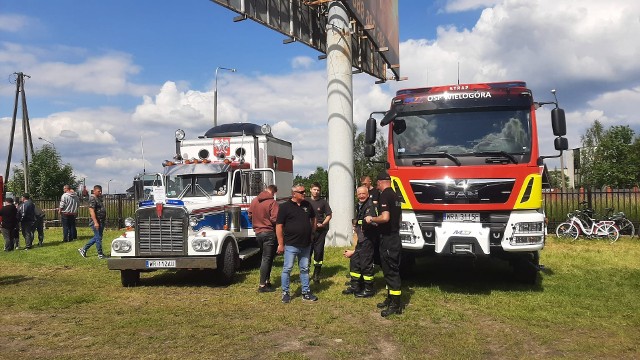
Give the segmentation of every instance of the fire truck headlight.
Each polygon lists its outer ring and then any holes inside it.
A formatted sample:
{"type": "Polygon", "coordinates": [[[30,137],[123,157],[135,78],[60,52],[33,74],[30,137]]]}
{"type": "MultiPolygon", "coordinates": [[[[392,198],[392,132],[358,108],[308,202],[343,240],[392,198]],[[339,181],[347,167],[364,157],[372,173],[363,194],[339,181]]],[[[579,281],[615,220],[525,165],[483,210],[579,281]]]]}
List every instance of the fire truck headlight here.
{"type": "Polygon", "coordinates": [[[544,226],[543,222],[519,222],[521,223],[516,223],[514,226],[514,232],[519,233],[529,233],[542,232],[543,230],[543,226],[544,226]]]}
{"type": "Polygon", "coordinates": [[[199,222],[198,218],[195,216],[190,216],[189,219],[189,226],[193,228],[197,226],[199,222]]]}
{"type": "Polygon", "coordinates": [[[116,240],[112,242],[111,248],[114,252],[119,253],[127,253],[131,251],[132,247],[132,243],[128,240],[116,240]]]}
{"type": "Polygon", "coordinates": [[[411,222],[407,221],[401,221],[400,226],[400,231],[412,231],[413,226],[412,226],[411,222]]]}
{"type": "Polygon", "coordinates": [[[127,217],[124,221],[125,226],[128,228],[133,228],[135,225],[135,220],[133,218],[129,217],[127,217]]]}
{"type": "Polygon", "coordinates": [[[213,246],[212,241],[208,239],[194,239],[192,242],[192,248],[197,252],[210,252],[213,246]]]}

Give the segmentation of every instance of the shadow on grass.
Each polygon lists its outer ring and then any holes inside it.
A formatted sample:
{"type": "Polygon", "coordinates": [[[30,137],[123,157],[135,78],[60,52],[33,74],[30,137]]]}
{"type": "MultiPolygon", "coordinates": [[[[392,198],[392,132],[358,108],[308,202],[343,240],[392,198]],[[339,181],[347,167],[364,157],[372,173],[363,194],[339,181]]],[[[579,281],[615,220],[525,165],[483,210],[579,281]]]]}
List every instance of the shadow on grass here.
{"type": "MultiPolygon", "coordinates": [[[[220,282],[219,277],[215,270],[181,270],[172,271],[168,270],[145,272],[141,272],[140,286],[160,286],[183,287],[192,287],[196,286],[209,287],[221,287],[223,288],[228,286],[220,282]]],[[[247,275],[239,272],[235,274],[232,284],[242,282],[246,279],[247,275]]]]}
{"type": "MultiPolygon", "coordinates": [[[[474,295],[481,294],[490,294],[493,290],[513,292],[543,291],[542,279],[539,273],[535,284],[527,284],[518,281],[513,270],[506,261],[491,258],[474,260],[458,258],[434,257],[436,258],[421,258],[417,259],[411,276],[403,280],[403,286],[415,287],[436,286],[445,292],[474,295]]],[[[542,272],[546,275],[552,275],[554,271],[545,267],[542,272]]]]}
{"type": "Polygon", "coordinates": [[[19,275],[10,275],[8,276],[0,276],[0,286],[11,285],[17,284],[20,283],[27,281],[34,279],[33,278],[29,276],[19,275]]]}

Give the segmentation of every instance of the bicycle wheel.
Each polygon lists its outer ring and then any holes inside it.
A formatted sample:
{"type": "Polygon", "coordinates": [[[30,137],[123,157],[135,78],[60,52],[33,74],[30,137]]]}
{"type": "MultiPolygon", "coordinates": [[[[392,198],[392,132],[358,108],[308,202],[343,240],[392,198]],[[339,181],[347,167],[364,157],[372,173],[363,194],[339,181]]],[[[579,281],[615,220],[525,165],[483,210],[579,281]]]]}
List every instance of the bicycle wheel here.
{"type": "Polygon", "coordinates": [[[635,228],[632,222],[628,219],[624,218],[625,219],[621,219],[616,222],[616,226],[618,227],[620,234],[621,235],[629,236],[633,237],[635,234],[635,228]]]}
{"type": "Polygon", "coordinates": [[[620,235],[619,231],[615,225],[609,224],[601,224],[596,227],[595,232],[596,233],[598,237],[603,237],[608,238],[611,243],[617,241],[620,235]]]}
{"type": "Polygon", "coordinates": [[[570,239],[574,240],[578,238],[579,233],[578,228],[572,223],[568,222],[564,222],[560,224],[559,224],[557,228],[556,229],[556,236],[560,239],[570,239]]]}

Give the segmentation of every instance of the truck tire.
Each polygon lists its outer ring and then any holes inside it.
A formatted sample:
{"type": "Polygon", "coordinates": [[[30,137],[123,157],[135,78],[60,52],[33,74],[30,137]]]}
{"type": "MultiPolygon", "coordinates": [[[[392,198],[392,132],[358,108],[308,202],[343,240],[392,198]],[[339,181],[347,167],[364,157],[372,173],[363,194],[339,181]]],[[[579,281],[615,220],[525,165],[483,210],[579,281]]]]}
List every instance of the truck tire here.
{"type": "Polygon", "coordinates": [[[226,285],[232,283],[236,270],[238,266],[238,254],[233,242],[230,240],[224,243],[221,253],[218,256],[218,266],[217,271],[218,279],[221,284],[226,285]]]}
{"type": "Polygon", "coordinates": [[[121,270],[121,282],[123,287],[134,287],[138,285],[140,281],[140,271],[138,270],[121,270]]]}
{"type": "Polygon", "coordinates": [[[538,276],[539,268],[539,254],[537,251],[532,253],[522,254],[522,255],[512,260],[512,266],[515,274],[516,280],[522,283],[527,284],[535,284],[537,280],[538,276]]]}

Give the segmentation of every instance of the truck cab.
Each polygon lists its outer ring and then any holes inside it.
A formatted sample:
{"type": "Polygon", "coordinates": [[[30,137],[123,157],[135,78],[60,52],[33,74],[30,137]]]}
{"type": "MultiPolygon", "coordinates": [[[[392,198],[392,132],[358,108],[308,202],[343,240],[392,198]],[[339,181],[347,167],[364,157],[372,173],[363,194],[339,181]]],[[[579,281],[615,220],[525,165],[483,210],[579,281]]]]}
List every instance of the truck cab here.
{"type": "MultiPolygon", "coordinates": [[[[544,156],[539,156],[537,111],[541,104],[534,101],[532,93],[522,80],[496,83],[463,84],[399,90],[379,125],[389,127],[387,155],[388,171],[402,207],[401,235],[404,266],[409,269],[416,255],[428,255],[475,258],[480,257],[498,257],[510,261],[519,278],[525,282],[535,282],[539,266],[539,252],[545,244],[545,216],[542,205],[542,177],[544,156]]],[[[558,151],[567,150],[566,129],[563,110],[556,107],[552,112],[552,123],[555,137],[554,145],[558,151]]],[[[365,155],[372,156],[375,151],[372,144],[375,140],[376,120],[372,118],[367,123],[365,155]]]]}
{"type": "Polygon", "coordinates": [[[186,141],[184,131],[176,131],[176,152],[172,159],[163,162],[163,170],[160,175],[161,185],[153,188],[153,197],[140,202],[134,218],[126,219],[127,230],[123,235],[112,241],[111,256],[108,260],[108,269],[121,271],[122,286],[136,286],[140,279],[140,272],[164,269],[215,269],[222,283],[230,283],[241,261],[259,253],[260,249],[255,240],[255,234],[247,212],[251,200],[267,186],[273,184],[284,189],[291,187],[293,170],[292,166],[293,160],[291,143],[274,137],[269,127],[246,123],[218,125],[196,139],[186,141]]]}

